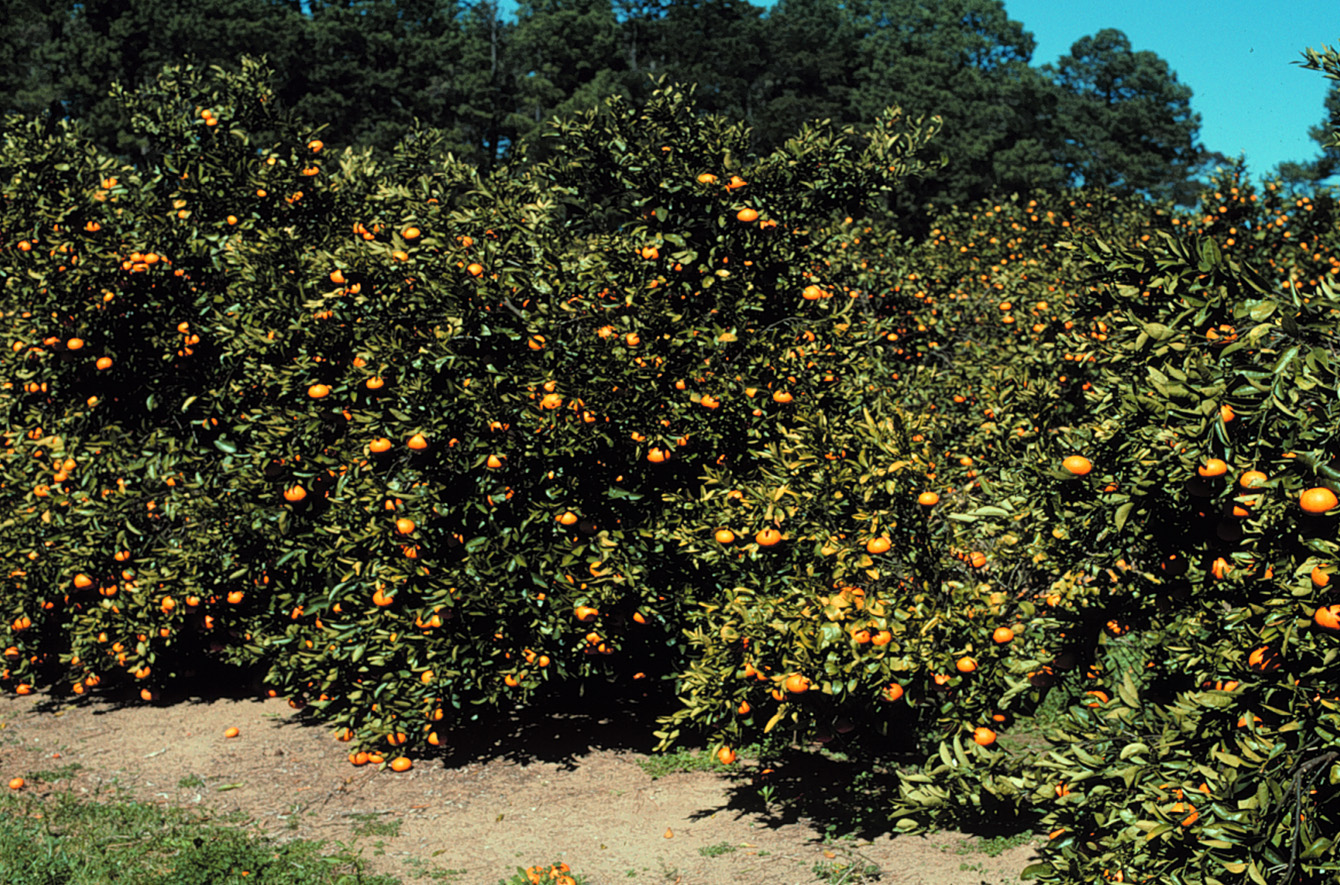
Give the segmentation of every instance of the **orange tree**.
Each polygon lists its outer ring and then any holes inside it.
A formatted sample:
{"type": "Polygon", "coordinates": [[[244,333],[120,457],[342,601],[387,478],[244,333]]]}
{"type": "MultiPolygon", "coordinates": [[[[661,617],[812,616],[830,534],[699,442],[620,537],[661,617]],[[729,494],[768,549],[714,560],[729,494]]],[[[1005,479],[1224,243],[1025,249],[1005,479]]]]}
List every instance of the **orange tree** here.
{"type": "MultiPolygon", "coordinates": [[[[994,484],[997,499],[1030,501],[1033,543],[1023,547],[1054,606],[1035,624],[1060,644],[1028,681],[1033,685],[1075,679],[1076,695],[1051,736],[1052,751],[1036,762],[995,752],[959,764],[947,757],[904,779],[901,825],[915,829],[919,816],[965,814],[987,797],[1035,809],[1053,836],[1032,875],[1055,881],[1265,881],[1332,875],[1336,863],[1330,836],[1335,765],[1334,630],[1329,587],[1334,560],[1334,417],[1325,391],[1335,387],[1332,349],[1338,305],[1320,261],[1335,247],[1333,226],[1317,225],[1302,255],[1272,200],[1262,200],[1230,169],[1208,193],[1198,216],[1117,244],[1097,238],[1084,245],[1089,278],[1074,299],[1062,348],[1079,360],[1083,383],[1054,422],[1029,435],[994,484]],[[1273,264],[1269,277],[1252,269],[1273,264]]],[[[1037,342],[1015,349],[1014,372],[1055,352],[1037,342]]],[[[998,397],[988,404],[1000,417],[1025,425],[1019,401],[998,397]]],[[[1294,208],[1323,213],[1328,201],[1297,198],[1294,208]]]]}
{"type": "MultiPolygon", "coordinates": [[[[381,168],[362,155],[327,156],[318,137],[286,119],[252,63],[239,75],[179,68],[122,101],[151,148],[140,169],[99,157],[72,132],[14,128],[5,145],[5,316],[15,344],[5,353],[6,493],[12,496],[13,619],[6,636],[7,685],[52,681],[69,691],[128,684],[149,700],[214,659],[257,668],[267,685],[365,745],[436,743],[438,725],[477,703],[514,704],[555,678],[663,676],[682,667],[684,629],[719,585],[674,538],[688,531],[673,499],[707,468],[741,460],[748,441],[782,437],[769,411],[813,396],[834,380],[774,345],[826,310],[809,288],[826,285],[827,220],[918,168],[915,154],[934,126],[906,125],[891,113],[865,136],[812,126],[775,156],[744,162],[744,131],[693,113],[687,95],[665,89],[643,110],[616,105],[556,129],[524,166],[485,178],[442,155],[438,133],[419,131],[381,168]],[[745,407],[750,390],[764,390],[769,410],[745,407]],[[254,145],[251,130],[280,133],[277,145],[254,145]]],[[[839,315],[821,325],[826,337],[845,332],[839,315]]]]}

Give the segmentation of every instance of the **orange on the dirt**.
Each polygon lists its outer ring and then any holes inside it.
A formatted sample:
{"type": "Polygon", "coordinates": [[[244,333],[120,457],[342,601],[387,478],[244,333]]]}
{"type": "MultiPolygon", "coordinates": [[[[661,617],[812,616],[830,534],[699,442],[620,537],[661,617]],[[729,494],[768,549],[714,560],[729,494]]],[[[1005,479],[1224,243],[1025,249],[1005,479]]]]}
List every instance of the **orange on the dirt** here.
{"type": "Polygon", "coordinates": [[[241,730],[237,727],[233,726],[224,730],[224,738],[234,738],[239,736],[241,730]]]}
{"type": "Polygon", "coordinates": [[[876,555],[884,553],[891,549],[891,540],[885,536],[880,536],[869,540],[866,545],[867,552],[872,555],[876,555]]]}
{"type": "Polygon", "coordinates": [[[726,765],[730,765],[734,763],[737,757],[734,750],[726,746],[722,746],[717,752],[716,757],[721,764],[726,765]]]}
{"type": "Polygon", "coordinates": [[[1323,514],[1335,508],[1340,502],[1335,493],[1328,488],[1322,487],[1314,487],[1305,491],[1300,495],[1299,502],[1301,508],[1306,512],[1312,514],[1323,514]]]}
{"type": "Polygon", "coordinates": [[[21,777],[14,777],[8,781],[8,789],[16,791],[22,789],[25,785],[25,780],[21,777]]]}
{"type": "Polygon", "coordinates": [[[714,534],[714,539],[719,543],[725,545],[733,543],[736,538],[734,532],[727,528],[723,528],[717,530],[714,534]]]}
{"type": "Polygon", "coordinates": [[[390,767],[393,771],[402,772],[409,770],[412,766],[412,761],[407,757],[402,756],[394,759],[390,762],[390,767]]]}
{"type": "Polygon", "coordinates": [[[765,528],[757,533],[755,537],[756,543],[763,547],[770,547],[776,545],[782,540],[782,536],[781,532],[774,528],[765,528]]]}
{"type": "Polygon", "coordinates": [[[918,497],[918,504],[925,507],[930,507],[938,504],[940,498],[937,492],[931,491],[927,491],[921,493],[918,497]]]}
{"type": "Polygon", "coordinates": [[[811,684],[809,680],[804,676],[798,673],[793,673],[784,680],[783,686],[786,691],[795,694],[803,693],[809,689],[811,684]]]}
{"type": "Polygon", "coordinates": [[[974,742],[981,746],[985,747],[994,744],[997,738],[997,733],[992,729],[985,727],[977,727],[973,733],[973,738],[974,742]]]}
{"type": "Polygon", "coordinates": [[[1197,468],[1198,475],[1204,478],[1212,478],[1224,475],[1227,471],[1228,467],[1225,461],[1217,458],[1209,458],[1203,464],[1197,468]]]}
{"type": "Polygon", "coordinates": [[[1079,455],[1071,455],[1064,459],[1062,463],[1063,469],[1075,476],[1084,476],[1091,472],[1093,464],[1088,459],[1079,455]]]}

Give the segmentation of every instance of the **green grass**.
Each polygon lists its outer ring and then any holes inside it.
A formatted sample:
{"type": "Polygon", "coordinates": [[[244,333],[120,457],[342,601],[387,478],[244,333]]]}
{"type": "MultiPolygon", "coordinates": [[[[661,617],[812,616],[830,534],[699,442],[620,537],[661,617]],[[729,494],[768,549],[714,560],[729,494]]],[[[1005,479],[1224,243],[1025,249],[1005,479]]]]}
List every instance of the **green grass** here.
{"type": "Polygon", "coordinates": [[[727,842],[723,841],[714,845],[700,847],[698,850],[699,854],[705,857],[715,857],[736,851],[737,847],[727,842]]]}
{"type": "Polygon", "coordinates": [[[382,836],[399,837],[402,821],[395,818],[387,818],[384,813],[361,813],[350,815],[354,822],[353,831],[356,836],[382,836]]]}
{"type": "Polygon", "coordinates": [[[336,853],[324,853],[325,843],[300,840],[282,844],[186,811],[130,801],[90,801],[61,792],[43,798],[30,795],[0,795],[0,880],[9,885],[99,885],[110,882],[133,882],[139,885],[206,885],[226,881],[241,881],[244,870],[251,882],[282,885],[399,885],[399,879],[366,873],[362,861],[342,846],[336,853]]]}

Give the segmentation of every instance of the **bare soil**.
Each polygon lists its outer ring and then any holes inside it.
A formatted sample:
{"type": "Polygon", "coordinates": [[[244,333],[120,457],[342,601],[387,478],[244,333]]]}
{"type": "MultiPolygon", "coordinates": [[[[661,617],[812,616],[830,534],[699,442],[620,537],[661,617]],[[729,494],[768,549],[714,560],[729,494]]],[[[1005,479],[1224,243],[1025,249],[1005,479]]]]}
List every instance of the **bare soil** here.
{"type": "MultiPolygon", "coordinates": [[[[851,861],[878,866],[882,882],[922,885],[974,885],[1015,881],[1034,853],[1032,845],[1015,846],[991,857],[980,838],[951,832],[915,837],[870,833],[868,838],[824,839],[843,828],[828,822],[770,814],[748,783],[748,767],[733,777],[710,771],[689,771],[653,778],[638,763],[650,756],[650,724],[616,712],[582,716],[540,711],[461,729],[442,758],[417,760],[409,773],[350,766],[347,746],[333,739],[331,729],[304,724],[282,699],[187,698],[170,703],[121,705],[103,699],[62,706],[41,698],[5,695],[0,700],[0,782],[23,775],[34,793],[67,791],[102,800],[125,798],[202,810],[215,817],[235,813],[251,828],[282,840],[297,837],[343,843],[360,851],[372,870],[413,881],[437,881],[461,885],[495,885],[520,867],[563,860],[594,885],[631,881],[680,885],[764,885],[838,880],[818,875],[851,861]],[[223,737],[230,725],[241,729],[236,738],[223,737]]],[[[789,787],[823,793],[837,775],[815,768],[789,787]]]]}

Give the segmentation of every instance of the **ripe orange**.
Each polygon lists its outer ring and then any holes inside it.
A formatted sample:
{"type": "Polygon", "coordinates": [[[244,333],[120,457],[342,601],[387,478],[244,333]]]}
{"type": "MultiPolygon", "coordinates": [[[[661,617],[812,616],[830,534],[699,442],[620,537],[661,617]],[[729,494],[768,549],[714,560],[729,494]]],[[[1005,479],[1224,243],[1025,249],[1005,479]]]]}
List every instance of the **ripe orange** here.
{"type": "Polygon", "coordinates": [[[1086,458],[1079,455],[1071,455],[1064,459],[1062,466],[1065,470],[1075,476],[1084,476],[1091,472],[1093,464],[1086,458]]]}
{"type": "Polygon", "coordinates": [[[570,526],[576,524],[579,520],[579,516],[570,510],[568,510],[556,517],[556,519],[562,526],[570,526]]]}
{"type": "Polygon", "coordinates": [[[1198,475],[1204,478],[1210,478],[1222,476],[1226,473],[1228,468],[1226,462],[1217,458],[1209,458],[1204,464],[1197,468],[1198,475]]]}
{"type": "Polygon", "coordinates": [[[970,656],[964,656],[956,661],[956,669],[963,673],[970,673],[975,671],[978,667],[976,660],[970,656]]]}
{"type": "Polygon", "coordinates": [[[717,752],[716,757],[721,764],[726,765],[732,765],[736,760],[736,753],[730,748],[726,746],[722,746],[717,752]]]}
{"type": "Polygon", "coordinates": [[[494,454],[490,454],[486,460],[486,466],[491,469],[500,469],[503,465],[505,456],[501,456],[494,454]]]}
{"type": "Polygon", "coordinates": [[[9,789],[16,791],[22,789],[25,785],[25,780],[21,777],[15,777],[9,780],[8,785],[9,789]]]}
{"type": "Polygon", "coordinates": [[[891,642],[892,636],[891,632],[887,630],[880,630],[873,635],[871,639],[871,644],[878,647],[886,645],[891,642]]]}
{"type": "Polygon", "coordinates": [[[723,528],[717,530],[714,534],[714,539],[719,543],[725,545],[733,543],[736,538],[735,534],[729,528],[723,528]]]}
{"type": "Polygon", "coordinates": [[[390,767],[393,771],[400,772],[408,771],[412,766],[412,761],[407,757],[402,756],[394,759],[390,762],[390,767]]]}
{"type": "Polygon", "coordinates": [[[309,397],[316,399],[324,398],[329,395],[331,391],[328,385],[318,383],[310,386],[308,390],[309,397]]]}
{"type": "Polygon", "coordinates": [[[1340,632],[1340,604],[1333,604],[1333,605],[1318,607],[1314,614],[1314,622],[1324,630],[1340,632]]]}
{"type": "Polygon", "coordinates": [[[574,615],[580,622],[587,623],[591,622],[597,617],[599,613],[597,609],[593,607],[584,605],[579,605],[574,608],[574,615]]]}
{"type": "Polygon", "coordinates": [[[1314,586],[1318,588],[1322,588],[1326,586],[1330,583],[1330,574],[1323,570],[1322,566],[1316,566],[1311,571],[1310,578],[1314,586]]]}
{"type": "Polygon", "coordinates": [[[396,531],[401,534],[410,534],[414,532],[416,528],[414,521],[408,518],[403,517],[396,520],[395,525],[396,531]]]}
{"type": "Polygon", "coordinates": [[[1239,484],[1242,488],[1255,488],[1265,483],[1268,479],[1267,475],[1259,471],[1253,470],[1249,470],[1240,475],[1239,484]]]}
{"type": "Polygon", "coordinates": [[[740,715],[748,715],[751,710],[751,708],[747,701],[742,701],[737,709],[737,713],[740,715]]]}
{"type": "Polygon", "coordinates": [[[1312,514],[1323,514],[1335,508],[1340,502],[1335,493],[1328,488],[1322,487],[1314,487],[1303,492],[1300,496],[1299,502],[1302,509],[1306,512],[1312,514]]]}
{"type": "Polygon", "coordinates": [[[773,401],[783,405],[793,401],[793,395],[786,391],[778,390],[773,393],[772,396],[773,401]]]}
{"type": "Polygon", "coordinates": [[[885,536],[880,536],[869,540],[866,545],[867,552],[872,555],[876,555],[884,553],[891,549],[891,540],[885,536]]]}
{"type": "Polygon", "coordinates": [[[904,694],[904,690],[902,686],[895,682],[886,687],[883,691],[882,695],[884,699],[890,702],[894,702],[902,698],[904,694]]]}
{"type": "Polygon", "coordinates": [[[918,497],[918,504],[926,507],[930,507],[938,504],[940,498],[937,492],[927,491],[921,493],[918,497]]]}
{"type": "Polygon", "coordinates": [[[758,212],[751,208],[743,208],[737,212],[736,216],[739,221],[745,223],[751,223],[757,220],[759,216],[758,212]]]}
{"type": "Polygon", "coordinates": [[[416,433],[408,440],[407,445],[411,450],[420,451],[427,448],[428,442],[422,433],[416,433]]]}
{"type": "Polygon", "coordinates": [[[974,568],[979,569],[985,567],[987,560],[985,554],[980,551],[973,551],[969,558],[969,564],[974,568]]]}
{"type": "Polygon", "coordinates": [[[341,270],[337,269],[330,273],[329,277],[330,281],[336,285],[344,285],[347,281],[341,270]]]}
{"type": "Polygon", "coordinates": [[[1266,645],[1252,651],[1248,658],[1248,667],[1261,673],[1279,669],[1282,663],[1280,653],[1266,645]]]}
{"type": "Polygon", "coordinates": [[[371,390],[376,390],[380,389],[384,386],[385,382],[383,378],[379,376],[369,377],[365,382],[365,388],[371,390]]]}
{"type": "Polygon", "coordinates": [[[709,172],[699,173],[697,177],[697,182],[704,184],[711,184],[717,181],[717,176],[709,172]]]}
{"type": "Polygon", "coordinates": [[[285,500],[291,503],[296,503],[305,499],[307,493],[301,484],[295,484],[284,491],[283,496],[285,500]]]}
{"type": "Polygon", "coordinates": [[[662,463],[670,458],[670,451],[657,447],[652,447],[647,454],[647,460],[653,463],[662,463]]]}
{"type": "Polygon", "coordinates": [[[1003,626],[995,629],[992,635],[993,641],[999,644],[1004,644],[1010,642],[1015,636],[1014,631],[1009,627],[1003,626]]]}
{"type": "Polygon", "coordinates": [[[774,528],[765,528],[757,533],[755,537],[756,543],[763,547],[770,547],[779,543],[783,538],[781,532],[774,528]]]}
{"type": "Polygon", "coordinates": [[[421,234],[420,230],[416,227],[411,226],[405,229],[402,233],[402,237],[407,240],[417,239],[421,234]]]}
{"type": "Polygon", "coordinates": [[[981,746],[985,747],[994,744],[997,738],[997,734],[994,730],[984,727],[977,727],[973,733],[973,738],[974,742],[981,746]]]}
{"type": "Polygon", "coordinates": [[[391,441],[387,438],[375,438],[369,445],[369,450],[373,453],[380,454],[389,451],[392,446],[391,441]]]}
{"type": "Polygon", "coordinates": [[[95,364],[96,369],[101,370],[109,369],[113,365],[113,361],[110,357],[104,356],[98,359],[95,364]]]}
{"type": "Polygon", "coordinates": [[[786,691],[795,694],[803,693],[809,689],[811,684],[807,678],[798,673],[793,673],[784,680],[783,686],[786,691]]]}
{"type": "Polygon", "coordinates": [[[240,732],[239,728],[233,726],[226,729],[224,733],[224,738],[234,738],[239,736],[240,732]]]}
{"type": "Polygon", "coordinates": [[[484,272],[484,267],[480,264],[476,263],[472,263],[466,267],[467,271],[471,276],[478,277],[484,272]]]}
{"type": "Polygon", "coordinates": [[[93,580],[88,575],[80,573],[73,578],[73,586],[78,589],[84,589],[89,587],[93,584],[93,580]]]}
{"type": "Polygon", "coordinates": [[[67,340],[66,344],[67,350],[76,351],[82,349],[84,345],[84,341],[81,338],[73,337],[67,340]]]}

